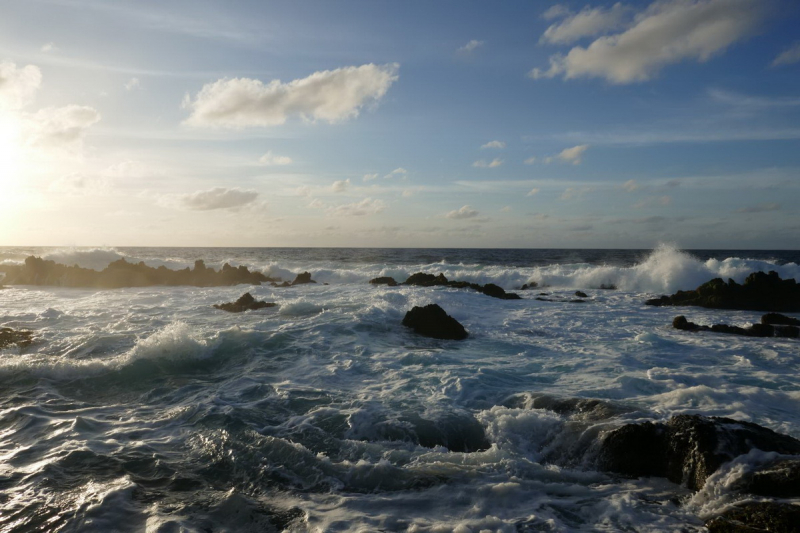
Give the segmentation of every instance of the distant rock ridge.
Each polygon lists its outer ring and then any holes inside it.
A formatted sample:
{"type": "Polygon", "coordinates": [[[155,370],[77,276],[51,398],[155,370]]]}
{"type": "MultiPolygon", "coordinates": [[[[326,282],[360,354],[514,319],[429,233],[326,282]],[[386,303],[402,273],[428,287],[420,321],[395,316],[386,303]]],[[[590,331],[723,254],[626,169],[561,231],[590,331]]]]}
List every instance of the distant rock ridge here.
{"type": "Polygon", "coordinates": [[[646,305],[663,306],[696,306],[708,308],[740,310],[783,312],[800,312],[800,287],[794,279],[781,279],[777,272],[771,271],[769,273],[755,272],[749,275],[741,286],[730,278],[727,283],[719,277],[703,284],[694,290],[677,292],[670,296],[664,296],[646,301],[646,305]]]}
{"type": "Polygon", "coordinates": [[[711,326],[701,325],[688,321],[685,316],[681,315],[677,316],[673,321],[673,327],[680,330],[697,332],[698,331],[707,331],[753,337],[778,337],[795,338],[800,337],[800,322],[796,319],[775,313],[763,315],[760,323],[755,323],[746,328],[724,324],[715,324],[711,326]]]}
{"type": "Polygon", "coordinates": [[[276,307],[277,303],[256,300],[249,292],[247,292],[234,302],[230,302],[221,304],[214,304],[214,308],[233,313],[238,313],[250,310],[256,310],[264,308],[276,307]]]}
{"type": "MultiPolygon", "coordinates": [[[[508,300],[515,299],[522,299],[517,293],[508,293],[502,288],[495,284],[489,283],[485,285],[463,281],[450,281],[441,273],[437,275],[419,272],[410,276],[402,285],[420,286],[425,287],[444,286],[454,288],[469,288],[495,298],[508,300]]],[[[369,283],[375,285],[381,285],[394,286],[401,285],[392,277],[385,276],[372,279],[369,283]]]]}
{"type": "Polygon", "coordinates": [[[99,288],[109,289],[114,288],[157,286],[178,286],[183,285],[205,287],[245,284],[258,285],[265,282],[279,281],[256,271],[251,271],[245,266],[233,267],[226,262],[219,271],[205,266],[203,260],[196,260],[193,269],[171,270],[162,265],[156,268],[148,266],[144,262],[134,263],[127,262],[124,258],[113,262],[101,271],[76,266],[68,266],[38,257],[29,256],[22,265],[0,265],[0,272],[5,273],[4,283],[11,285],[42,285],[68,287],[99,288]]]}

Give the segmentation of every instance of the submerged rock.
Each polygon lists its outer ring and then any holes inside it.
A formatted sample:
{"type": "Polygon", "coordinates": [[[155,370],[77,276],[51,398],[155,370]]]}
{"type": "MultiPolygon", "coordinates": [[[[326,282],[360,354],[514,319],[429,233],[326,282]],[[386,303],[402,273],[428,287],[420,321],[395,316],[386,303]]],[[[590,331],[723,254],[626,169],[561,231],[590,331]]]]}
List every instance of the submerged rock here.
{"type": "Polygon", "coordinates": [[[581,291],[577,291],[573,294],[579,298],[587,298],[588,296],[587,294],[581,291]]]}
{"type": "Polygon", "coordinates": [[[740,504],[726,511],[721,515],[705,522],[710,533],[757,533],[761,532],[782,533],[800,533],[800,506],[788,503],[768,502],[751,502],[740,504]]]}
{"type": "Polygon", "coordinates": [[[32,338],[33,332],[25,330],[14,330],[10,328],[2,327],[4,328],[0,328],[0,350],[14,344],[20,347],[24,347],[29,346],[32,342],[32,338]]]}
{"type": "Polygon", "coordinates": [[[508,293],[503,289],[495,284],[490,283],[485,285],[463,281],[450,281],[441,273],[435,276],[431,274],[419,272],[412,275],[407,279],[404,285],[420,286],[426,287],[439,286],[445,286],[453,288],[469,288],[498,299],[522,299],[517,293],[508,293]]]}
{"type": "Polygon", "coordinates": [[[513,395],[505,400],[502,404],[505,407],[523,409],[545,409],[561,415],[581,420],[602,420],[609,419],[620,414],[631,412],[632,408],[605,400],[586,398],[562,398],[536,393],[522,393],[513,395]]]}
{"type": "Polygon", "coordinates": [[[243,295],[234,302],[230,302],[221,304],[214,304],[214,308],[229,312],[236,313],[243,312],[249,310],[255,310],[265,308],[274,307],[278,304],[264,301],[258,301],[248,292],[243,295]]]}
{"type": "Polygon", "coordinates": [[[460,323],[449,315],[438,304],[430,304],[424,307],[415,306],[413,309],[407,312],[402,322],[403,325],[413,329],[415,333],[425,336],[439,339],[456,340],[461,340],[467,338],[468,333],[460,323]]]}
{"type": "Polygon", "coordinates": [[[776,272],[770,271],[769,273],[757,272],[750,274],[741,286],[730,278],[727,283],[720,278],[714,279],[690,291],[679,291],[671,295],[645,301],[647,305],[662,306],[697,306],[709,308],[783,312],[800,312],[800,287],[794,279],[782,280],[776,272]]]}
{"type": "Polygon", "coordinates": [[[780,434],[753,423],[725,418],[694,415],[675,415],[667,423],[653,422],[625,425],[608,433],[602,442],[598,460],[601,469],[632,477],[654,476],[666,478],[694,490],[702,488],[707,478],[723,464],[755,448],[764,451],[786,454],[800,454],[800,441],[789,436],[780,434]]]}
{"type": "MultiPolygon", "coordinates": [[[[776,337],[797,338],[800,334],[800,327],[789,325],[772,325],[768,323],[768,315],[764,315],[760,323],[752,324],[752,326],[745,328],[723,324],[715,324],[711,326],[700,325],[688,321],[682,314],[673,320],[673,327],[680,330],[689,331],[709,331],[717,333],[723,333],[754,337],[776,337]]],[[[784,315],[776,315],[781,317],[784,315]]]]}
{"type": "Polygon", "coordinates": [[[399,285],[394,278],[386,276],[383,277],[380,277],[370,280],[369,283],[375,285],[385,285],[393,287],[399,285]]]}

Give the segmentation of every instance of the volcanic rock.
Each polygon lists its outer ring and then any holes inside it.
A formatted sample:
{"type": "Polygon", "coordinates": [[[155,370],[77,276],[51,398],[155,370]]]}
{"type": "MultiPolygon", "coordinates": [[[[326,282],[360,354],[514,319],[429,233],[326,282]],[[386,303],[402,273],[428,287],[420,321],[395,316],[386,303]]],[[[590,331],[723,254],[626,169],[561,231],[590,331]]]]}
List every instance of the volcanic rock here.
{"type": "Polygon", "coordinates": [[[445,312],[441,307],[436,304],[430,304],[424,307],[415,306],[413,309],[407,312],[402,322],[404,326],[411,328],[418,334],[429,337],[440,339],[444,339],[461,340],[467,337],[468,333],[460,323],[445,312]]]}
{"type": "Polygon", "coordinates": [[[255,310],[265,308],[274,307],[278,305],[275,303],[269,303],[265,301],[258,301],[248,292],[243,295],[234,302],[230,302],[221,304],[213,304],[215,308],[225,311],[235,313],[243,312],[249,310],[255,310]]]}
{"type": "Polygon", "coordinates": [[[794,279],[782,280],[776,272],[770,271],[769,273],[757,272],[750,274],[741,286],[730,278],[726,284],[721,278],[716,278],[690,291],[679,291],[671,296],[664,296],[646,301],[646,305],[663,306],[697,306],[709,308],[785,312],[800,312],[800,287],[794,279]]]}

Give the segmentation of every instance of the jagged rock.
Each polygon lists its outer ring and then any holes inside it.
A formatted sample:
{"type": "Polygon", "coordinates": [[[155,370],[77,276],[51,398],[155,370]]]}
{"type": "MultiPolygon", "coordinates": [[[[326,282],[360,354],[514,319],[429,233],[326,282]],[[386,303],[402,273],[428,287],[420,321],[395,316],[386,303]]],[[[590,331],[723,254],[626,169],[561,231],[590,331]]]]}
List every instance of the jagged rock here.
{"type": "Polygon", "coordinates": [[[422,286],[426,287],[448,285],[448,279],[441,273],[435,277],[433,274],[423,273],[419,272],[412,275],[406,280],[405,285],[422,286]]]}
{"type": "Polygon", "coordinates": [[[629,424],[609,432],[603,440],[598,458],[599,468],[631,477],[650,476],[665,477],[674,482],[682,484],[693,490],[701,489],[707,478],[724,463],[755,448],[786,454],[800,454],[800,441],[789,436],[780,434],[753,423],[725,418],[694,415],[675,415],[666,423],[655,423],[629,424]]]}
{"type": "Polygon", "coordinates": [[[752,502],[738,505],[728,510],[719,516],[707,521],[705,525],[711,533],[800,533],[800,506],[787,503],[771,502],[752,502]]]}
{"type": "Polygon", "coordinates": [[[429,337],[440,339],[444,339],[461,340],[467,337],[468,333],[460,323],[445,312],[441,307],[436,304],[430,304],[424,307],[415,306],[413,309],[407,312],[402,322],[404,326],[411,328],[418,334],[429,337]]]}
{"type": "Polygon", "coordinates": [[[304,272],[297,275],[295,279],[292,283],[292,286],[301,284],[318,283],[311,279],[311,274],[308,272],[304,272]]]}
{"type": "Polygon", "coordinates": [[[19,285],[44,285],[72,287],[114,288],[156,286],[160,285],[173,286],[181,285],[200,286],[222,286],[242,284],[259,285],[273,280],[259,272],[250,272],[245,266],[224,268],[219,272],[206,266],[202,260],[195,261],[194,269],[170,270],[162,265],[157,268],[149,267],[143,261],[135,264],[122,259],[113,262],[101,271],[75,266],[67,266],[30,255],[23,265],[0,265],[0,271],[6,274],[4,283],[19,285]]]}
{"type": "Polygon", "coordinates": [[[761,321],[762,324],[775,325],[779,325],[800,326],[800,320],[777,313],[769,313],[762,316],[761,321]]]}
{"type": "Polygon", "coordinates": [[[29,346],[32,342],[32,338],[33,332],[25,330],[14,330],[10,328],[2,327],[4,328],[0,328],[0,350],[14,344],[23,347],[29,346]]]}
{"type": "Polygon", "coordinates": [[[264,301],[258,301],[248,292],[243,295],[234,302],[230,302],[221,304],[214,304],[214,307],[224,311],[236,313],[243,312],[249,310],[255,310],[265,308],[274,307],[278,304],[264,301]]]}
{"type": "Polygon", "coordinates": [[[574,295],[580,298],[587,298],[588,296],[587,294],[581,291],[576,291],[574,295]]]}
{"type": "Polygon", "coordinates": [[[741,286],[730,278],[726,284],[721,278],[716,278],[691,291],[679,291],[671,296],[664,296],[646,301],[646,305],[663,306],[697,306],[709,308],[785,312],[800,312],[800,287],[794,279],[782,280],[776,272],[770,271],[769,273],[757,272],[750,274],[741,286]]]}
{"type": "Polygon", "coordinates": [[[800,458],[782,458],[772,463],[761,467],[756,471],[744,476],[736,486],[737,491],[744,492],[761,496],[780,498],[800,498],[800,458]]]}
{"type": "Polygon", "coordinates": [[[380,277],[370,280],[369,283],[375,285],[385,285],[393,287],[399,285],[394,278],[386,276],[383,277],[380,277]]]}
{"type": "Polygon", "coordinates": [[[508,300],[513,299],[521,299],[520,295],[513,293],[508,293],[500,287],[491,283],[484,285],[463,281],[450,281],[441,273],[435,276],[431,274],[419,272],[412,275],[406,280],[405,285],[429,287],[436,286],[445,286],[453,288],[470,288],[491,297],[508,300]]]}
{"type": "Polygon", "coordinates": [[[733,334],[754,337],[782,337],[797,338],[800,334],[800,330],[797,326],[771,325],[765,322],[766,315],[762,318],[762,322],[754,324],[748,328],[744,328],[722,324],[715,324],[711,326],[700,325],[688,321],[682,314],[673,320],[673,327],[680,330],[691,331],[711,331],[717,333],[733,334]]]}

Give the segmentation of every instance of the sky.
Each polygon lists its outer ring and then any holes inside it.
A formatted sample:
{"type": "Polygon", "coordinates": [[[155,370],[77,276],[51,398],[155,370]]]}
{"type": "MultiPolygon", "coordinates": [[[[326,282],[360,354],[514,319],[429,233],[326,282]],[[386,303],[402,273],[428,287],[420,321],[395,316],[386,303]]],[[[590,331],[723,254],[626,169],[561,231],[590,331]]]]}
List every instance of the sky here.
{"type": "Polygon", "coordinates": [[[800,245],[800,6],[796,0],[508,1],[433,0],[265,1],[258,0],[0,0],[0,246],[274,246],[556,248],[652,248],[663,242],[684,248],[797,249],[800,245]]]}

